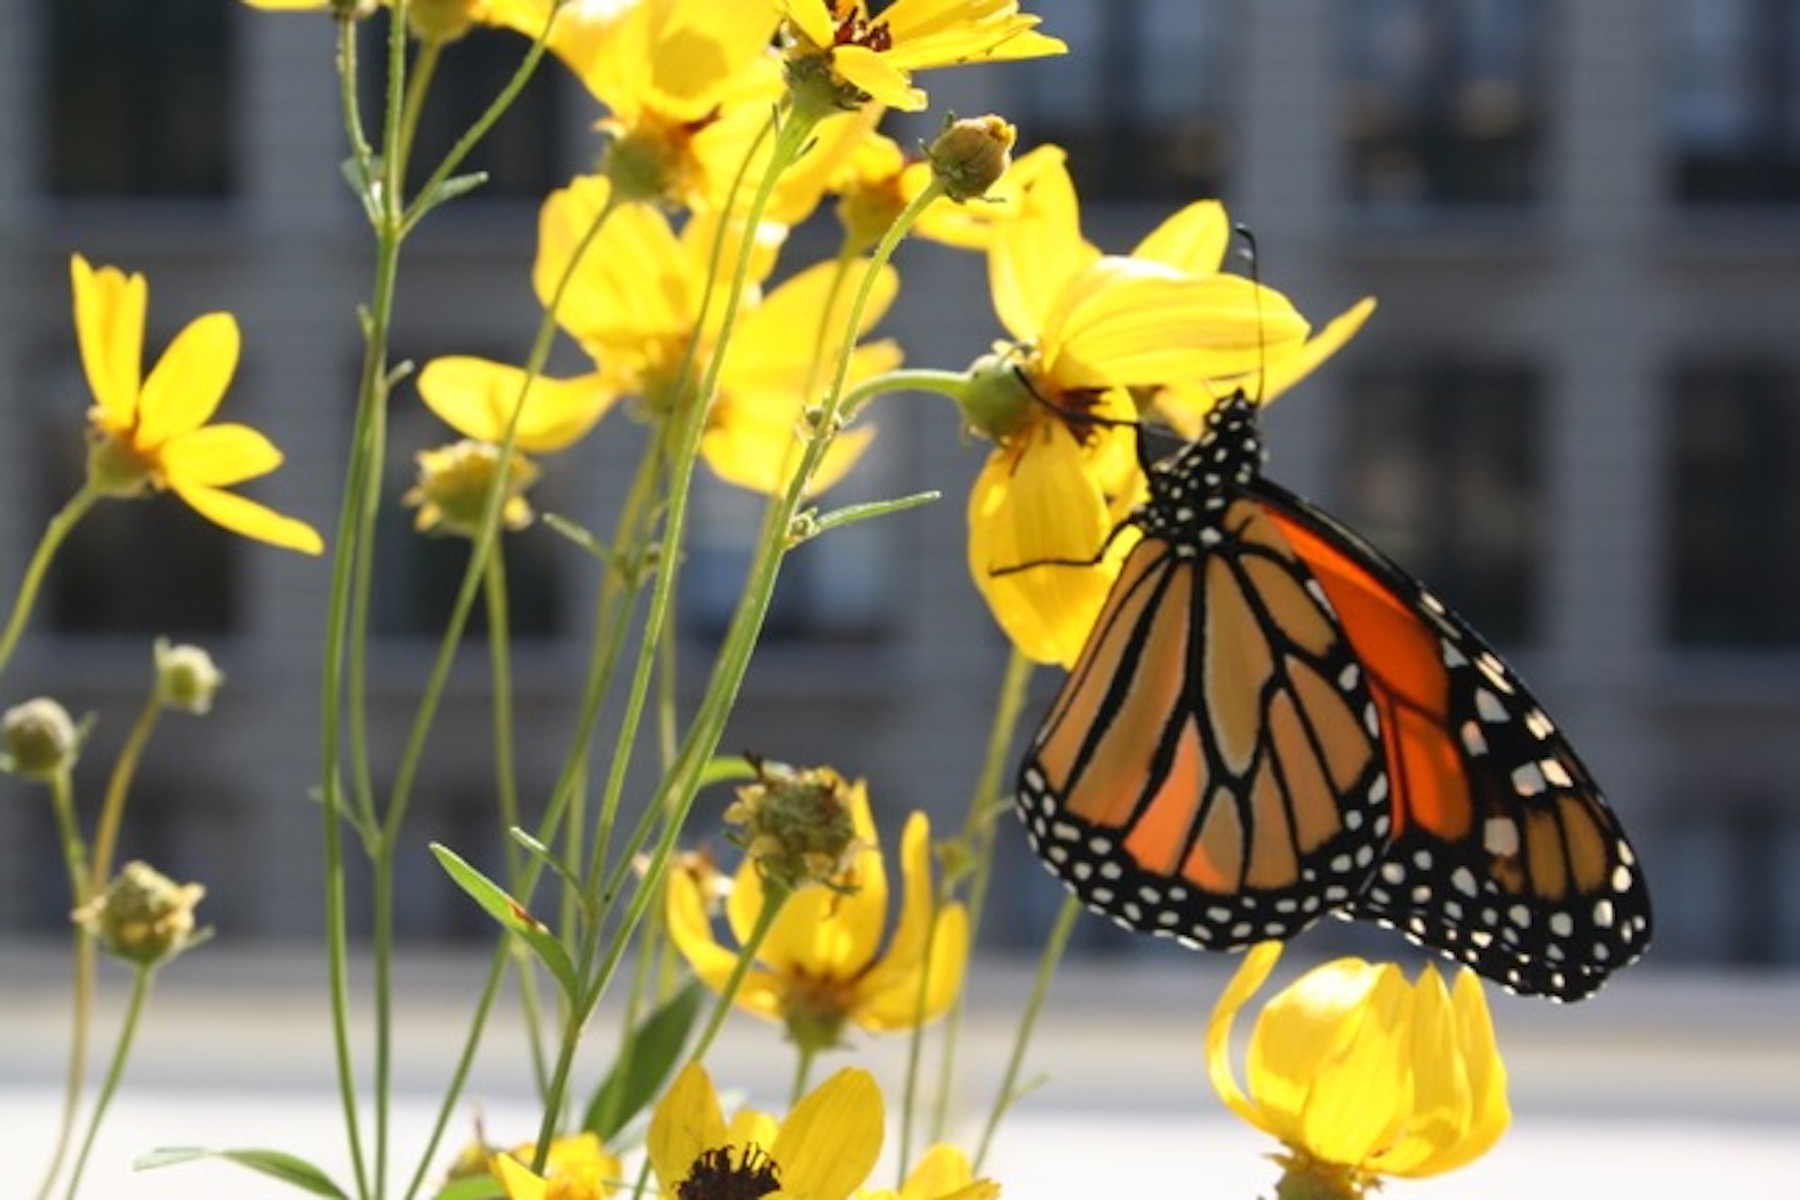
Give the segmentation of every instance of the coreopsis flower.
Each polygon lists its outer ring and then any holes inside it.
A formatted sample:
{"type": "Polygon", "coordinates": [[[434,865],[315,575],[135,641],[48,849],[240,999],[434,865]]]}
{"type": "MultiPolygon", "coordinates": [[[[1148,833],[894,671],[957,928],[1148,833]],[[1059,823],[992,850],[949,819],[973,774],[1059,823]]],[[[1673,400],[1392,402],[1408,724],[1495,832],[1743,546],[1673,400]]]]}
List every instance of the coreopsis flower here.
{"type": "MultiPolygon", "coordinates": [[[[653,419],[663,418],[700,399],[692,393],[719,340],[725,305],[716,293],[708,303],[708,290],[728,285],[709,270],[717,218],[693,216],[678,234],[661,211],[635,204],[614,210],[574,270],[556,313],[561,326],[604,368],[601,377],[616,393],[634,395],[653,419]]],[[[745,296],[708,416],[701,454],[716,474],[734,484],[770,493],[786,486],[803,447],[805,410],[817,400],[837,358],[851,303],[869,266],[861,260],[834,280],[837,264],[819,264],[765,294],[758,288],[745,296]]],[[[548,303],[583,234],[599,215],[609,193],[606,181],[590,176],[552,194],[543,206],[535,279],[540,298],[548,303]]],[[[872,439],[874,430],[860,427],[839,434],[809,484],[815,494],[843,477],[872,439]]],[[[889,340],[857,345],[851,354],[850,384],[897,366],[900,349],[889,340]]],[[[856,333],[858,340],[884,316],[898,290],[898,274],[883,267],[856,333]]],[[[752,283],[768,276],[781,231],[764,228],[753,245],[752,283]]]]}
{"type": "MultiPolygon", "coordinates": [[[[905,823],[900,858],[905,890],[898,923],[881,955],[889,892],[887,869],[861,785],[849,797],[858,847],[849,867],[824,885],[806,888],[786,896],[734,1000],[741,1009],[784,1024],[792,1040],[811,1052],[838,1045],[847,1023],[873,1033],[912,1028],[945,1013],[961,985],[969,947],[968,917],[961,903],[941,902],[933,889],[929,820],[916,812],[905,823]]],[[[671,937],[703,983],[721,991],[737,965],[739,952],[716,939],[696,887],[677,874],[670,879],[666,904],[671,937]]],[[[752,856],[745,857],[726,905],[727,922],[738,945],[748,941],[771,894],[752,856]]]]}
{"type": "Polygon", "coordinates": [[[311,554],[323,552],[323,540],[310,526],[224,489],[271,472],[283,461],[280,451],[262,434],[241,424],[209,424],[235,371],[241,344],[236,319],[224,312],[202,315],[181,330],[146,377],[141,362],[149,287],[144,276],[108,267],[93,269],[79,253],[71,261],[75,323],[87,380],[96,402],[90,412],[89,483],[111,497],[136,497],[150,490],[171,490],[205,518],[243,536],[311,554]]]}
{"type": "Polygon", "coordinates": [[[554,1139],[550,1144],[543,1175],[533,1172],[528,1165],[535,1156],[536,1144],[528,1143],[493,1156],[488,1161],[488,1170],[502,1185],[509,1200],[598,1200],[623,1188],[622,1165],[616,1157],[607,1152],[600,1138],[590,1131],[576,1135],[554,1139]]]}
{"type": "Polygon", "coordinates": [[[71,916],[98,938],[102,949],[124,961],[141,966],[154,966],[169,960],[204,938],[204,931],[196,931],[193,911],[206,892],[204,886],[196,883],[178,884],[139,860],[127,864],[104,891],[76,910],[71,916]]]}
{"type": "Polygon", "coordinates": [[[1346,957],[1313,969],[1269,1001],[1257,1019],[1247,1051],[1248,1090],[1240,1086],[1228,1046],[1235,1016],[1272,970],[1282,947],[1273,942],[1254,947],[1218,1002],[1207,1031],[1210,1079],[1228,1107],[1249,1123],[1280,1140],[1286,1148],[1280,1159],[1298,1190],[1281,1194],[1358,1198],[1385,1176],[1426,1178],[1466,1164],[1492,1148],[1510,1124],[1504,1073],[1480,980],[1466,969],[1459,969],[1453,989],[1447,989],[1434,966],[1425,966],[1416,984],[1409,985],[1399,967],[1346,957]]]}
{"type": "Polygon", "coordinates": [[[54,700],[41,696],[9,708],[0,717],[0,769],[32,781],[47,782],[73,769],[80,748],[81,731],[63,706],[54,700]]]}
{"type": "Polygon", "coordinates": [[[1237,374],[1302,344],[1308,325],[1282,294],[1238,276],[1196,276],[1155,258],[1104,256],[1082,237],[1075,188],[1059,158],[1038,161],[1016,215],[989,230],[990,283],[995,310],[1014,341],[978,366],[964,409],[973,426],[998,443],[976,481],[969,503],[971,574],[996,618],[1017,647],[1035,661],[1071,664],[1079,652],[1132,541],[1122,519],[1144,494],[1136,450],[1134,389],[1155,389],[1183,380],[1237,374]]]}
{"type": "Polygon", "coordinates": [[[856,1200],[995,1200],[1001,1193],[1000,1185],[988,1179],[975,1179],[968,1156],[960,1148],[947,1144],[936,1144],[926,1150],[898,1190],[881,1188],[859,1190],[856,1200]]]}
{"type": "Polygon", "coordinates": [[[203,715],[210,711],[213,699],[225,678],[205,648],[189,644],[172,644],[163,638],[157,638],[153,648],[156,677],[156,694],[158,703],[165,707],[196,715],[203,715]]]}
{"type": "Polygon", "coordinates": [[[756,781],[738,790],[737,798],[723,814],[756,874],[770,889],[788,893],[814,883],[831,884],[849,868],[859,847],[858,805],[867,814],[866,790],[860,781],[852,786],[830,767],[796,769],[784,764],[756,761],[756,781]]]}
{"type": "Polygon", "coordinates": [[[846,1200],[868,1175],[877,1160],[883,1139],[883,1103],[879,1089],[868,1072],[853,1068],[841,1070],[797,1102],[783,1121],[749,1109],[737,1112],[728,1125],[712,1081],[700,1064],[685,1066],[656,1107],[647,1133],[647,1151],[663,1197],[702,1200],[778,1195],[813,1200],[846,1200]]]}
{"type": "Polygon", "coordinates": [[[816,72],[838,88],[840,103],[855,104],[869,99],[901,110],[916,111],[927,107],[927,94],[912,85],[912,72],[971,63],[1007,61],[1066,53],[1064,42],[1035,31],[1042,18],[1020,12],[1017,0],[895,0],[873,15],[866,0],[778,0],[794,38],[789,58],[797,72],[816,72]]]}

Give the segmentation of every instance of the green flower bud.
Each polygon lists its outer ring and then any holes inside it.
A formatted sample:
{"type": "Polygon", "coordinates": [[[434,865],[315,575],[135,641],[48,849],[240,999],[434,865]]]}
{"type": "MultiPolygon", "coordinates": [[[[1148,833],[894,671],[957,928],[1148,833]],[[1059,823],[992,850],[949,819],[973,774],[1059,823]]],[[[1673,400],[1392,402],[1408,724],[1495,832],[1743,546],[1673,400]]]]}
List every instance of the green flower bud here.
{"type": "Polygon", "coordinates": [[[726,823],[740,827],[736,839],[756,865],[766,886],[792,891],[813,883],[832,884],[850,865],[859,847],[850,800],[852,788],[838,773],[827,767],[798,769],[779,763],[757,762],[757,781],[738,790],[738,799],[725,812],[726,823]]]}
{"type": "Polygon", "coordinates": [[[49,698],[36,698],[9,709],[0,718],[0,768],[30,780],[46,782],[73,768],[79,753],[80,732],[64,707],[49,698]]]}
{"type": "Polygon", "coordinates": [[[193,909],[206,893],[202,884],[177,884],[141,861],[129,862],[104,891],[72,914],[73,918],[99,938],[103,950],[125,961],[146,966],[162,963],[205,938],[207,930],[196,932],[193,909]]]}
{"type": "Polygon", "coordinates": [[[960,203],[983,196],[1002,176],[1010,164],[1010,153],[1016,140],[1016,129],[1000,117],[989,115],[979,118],[950,120],[926,150],[926,157],[948,197],[960,203]]]}
{"type": "Polygon", "coordinates": [[[203,715],[210,711],[213,697],[225,679],[205,649],[187,644],[173,645],[165,639],[158,638],[154,650],[157,679],[157,699],[163,706],[196,715],[203,715]]]}
{"type": "MultiPolygon", "coordinates": [[[[500,466],[499,447],[467,438],[457,443],[417,453],[418,483],[403,496],[402,503],[420,508],[415,523],[419,531],[452,533],[473,538],[478,529],[488,493],[500,466]]],[[[506,479],[507,497],[500,517],[505,528],[515,531],[529,525],[534,515],[523,494],[538,478],[538,469],[529,459],[515,453],[506,479]]]]}

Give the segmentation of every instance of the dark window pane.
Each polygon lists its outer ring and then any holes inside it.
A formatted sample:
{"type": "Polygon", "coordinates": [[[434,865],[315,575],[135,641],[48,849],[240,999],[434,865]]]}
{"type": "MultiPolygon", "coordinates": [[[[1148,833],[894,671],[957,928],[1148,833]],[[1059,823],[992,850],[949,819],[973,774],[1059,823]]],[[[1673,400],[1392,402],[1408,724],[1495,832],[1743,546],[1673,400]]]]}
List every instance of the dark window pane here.
{"type": "Polygon", "coordinates": [[[1070,151],[1069,168],[1084,198],[1186,200],[1219,194],[1228,155],[1222,112],[1224,52],[1218,6],[1205,0],[1037,0],[1029,9],[1044,18],[1041,29],[1068,42],[1073,52],[1066,59],[1031,61],[1002,68],[1009,74],[1010,94],[1003,110],[1019,127],[1026,146],[1055,142],[1070,151]]]}
{"type": "MultiPolygon", "coordinates": [[[[410,187],[420,184],[508,84],[532,44],[511,31],[477,26],[463,38],[444,46],[422,110],[412,153],[410,187]]],[[[476,197],[537,199],[562,182],[558,154],[562,124],[558,93],[559,76],[567,71],[547,54],[513,104],[456,170],[458,175],[486,171],[489,180],[472,194],[476,197]]],[[[366,22],[361,47],[363,109],[372,137],[376,137],[383,103],[388,25],[384,14],[366,22]]],[[[416,52],[416,43],[409,43],[409,53],[416,52]]]]}
{"type": "Polygon", "coordinates": [[[1767,367],[1737,365],[1716,367],[1694,366],[1678,372],[1671,402],[1675,492],[1673,512],[1673,635],[1677,645],[1736,647],[1790,645],[1800,642],[1800,492],[1792,466],[1800,457],[1800,374],[1767,367]]]}
{"type": "Polygon", "coordinates": [[[1791,0],[1667,0],[1666,51],[1670,71],[1666,115],[1677,197],[1692,204],[1800,201],[1800,5],[1791,0]]]}
{"type": "Polygon", "coordinates": [[[1344,7],[1346,65],[1342,113],[1351,196],[1374,207],[1526,203],[1535,197],[1545,77],[1539,5],[1532,0],[1353,0],[1344,7]]]}
{"type": "Polygon", "coordinates": [[[220,0],[52,0],[42,5],[49,44],[47,56],[50,128],[44,139],[48,188],[57,195],[220,196],[230,187],[231,99],[227,27],[232,5],[220,0]]]}
{"type": "Polygon", "coordinates": [[[1536,632],[1537,564],[1540,552],[1541,507],[1534,449],[1538,443],[1537,389],[1531,372],[1518,367],[1444,363],[1370,373],[1354,381],[1350,406],[1348,501],[1345,514],[1354,526],[1420,578],[1489,639],[1517,644],[1536,632]]]}

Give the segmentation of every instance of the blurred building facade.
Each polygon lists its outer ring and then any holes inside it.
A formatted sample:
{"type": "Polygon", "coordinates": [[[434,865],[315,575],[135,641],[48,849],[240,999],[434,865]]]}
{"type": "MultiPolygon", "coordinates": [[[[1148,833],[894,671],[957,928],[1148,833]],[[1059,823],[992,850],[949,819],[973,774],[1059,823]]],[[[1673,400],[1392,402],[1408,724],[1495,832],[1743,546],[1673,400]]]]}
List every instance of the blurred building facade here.
{"type": "MultiPolygon", "coordinates": [[[[1035,142],[1070,146],[1090,238],[1121,250],[1181,202],[1216,193],[1258,234],[1264,277],[1319,319],[1372,292],[1382,308],[1354,347],[1270,415],[1275,475],[1363,527],[1495,637],[1580,746],[1645,853],[1667,961],[1800,962],[1800,0],[1039,0],[1029,6],[1076,49],[1068,60],[934,78],[936,111],[1004,112],[1035,142]]],[[[268,431],[289,457],[258,497],[331,528],[351,415],[369,237],[336,169],[343,154],[328,20],[257,13],[222,0],[3,0],[0,48],[0,582],[16,582],[45,519],[79,481],[86,393],[69,319],[68,254],[148,273],[152,355],[191,317],[223,307],[239,315],[247,348],[225,412],[268,431]]],[[[151,636],[167,633],[207,643],[229,674],[218,710],[204,721],[169,717],[144,763],[126,848],[212,886],[213,919],[232,937],[303,935],[317,928],[316,694],[325,565],[232,540],[166,500],[102,507],[66,549],[0,704],[45,691],[100,715],[80,782],[95,797],[147,683],[151,636]]],[[[880,407],[877,451],[846,500],[942,488],[944,502],[823,539],[796,555],[727,746],[866,775],[886,812],[928,806],[946,827],[962,819],[1006,652],[967,579],[962,499],[981,459],[943,403],[915,397],[880,407]]],[[[537,315],[528,279],[539,199],[595,157],[590,101],[551,70],[498,129],[483,160],[493,186],[433,217],[411,245],[400,291],[396,357],[473,353],[519,361],[537,315]]],[[[527,797],[547,791],[571,729],[594,566],[541,528],[508,543],[518,630],[520,776],[527,797]]],[[[458,545],[418,539],[390,504],[370,669],[375,774],[391,771],[460,561],[458,545]]],[[[484,657],[472,648],[460,663],[417,794],[416,841],[493,842],[484,657]]],[[[919,365],[962,366],[996,335],[980,262],[926,246],[906,247],[901,305],[887,325],[919,365]]],[[[754,503],[707,483],[683,602],[684,678],[697,685],[725,615],[754,503]]],[[[49,930],[64,919],[47,805],[14,781],[0,784],[0,930],[49,930]]],[[[603,527],[638,447],[639,429],[618,415],[551,465],[539,505],[603,527]]],[[[451,49],[423,139],[448,138],[505,76],[522,43],[494,33],[451,49]]],[[[423,939],[481,929],[421,850],[408,860],[402,926],[423,939]]],[[[1004,934],[1039,924],[1058,894],[1007,829],[995,920],[1004,934]]],[[[389,498],[406,489],[412,451],[448,438],[404,384],[394,400],[389,498]]]]}

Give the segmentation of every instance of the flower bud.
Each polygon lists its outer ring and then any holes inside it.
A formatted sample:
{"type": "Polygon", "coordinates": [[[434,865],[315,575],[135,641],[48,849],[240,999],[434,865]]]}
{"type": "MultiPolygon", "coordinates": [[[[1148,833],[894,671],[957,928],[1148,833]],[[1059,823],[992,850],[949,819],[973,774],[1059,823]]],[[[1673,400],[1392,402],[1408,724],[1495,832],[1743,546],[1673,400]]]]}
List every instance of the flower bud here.
{"type": "Polygon", "coordinates": [[[200,647],[186,644],[172,645],[165,639],[158,638],[154,650],[157,679],[157,701],[165,707],[196,715],[203,715],[210,711],[213,698],[225,678],[206,650],[200,647]]]}
{"type": "MultiPolygon", "coordinates": [[[[419,452],[416,458],[418,469],[417,483],[402,499],[403,504],[420,508],[414,525],[422,532],[442,532],[473,537],[479,529],[481,516],[500,463],[498,447],[485,442],[467,439],[447,446],[419,452]]],[[[534,514],[523,495],[540,474],[533,462],[515,453],[506,480],[507,495],[501,517],[505,529],[516,530],[529,526],[534,514]]]]}
{"type": "Polygon", "coordinates": [[[201,884],[177,884],[139,860],[126,865],[103,892],[73,912],[73,918],[99,938],[103,949],[124,961],[148,967],[169,960],[204,937],[195,931],[194,908],[206,892],[201,884]]]}
{"type": "Polygon", "coordinates": [[[959,401],[965,419],[975,432],[995,443],[1002,443],[1028,426],[1035,401],[1031,388],[1021,374],[1018,357],[1012,353],[994,352],[977,359],[969,369],[967,383],[959,401]]]}
{"type": "Polygon", "coordinates": [[[0,768],[30,780],[46,782],[73,768],[79,753],[80,732],[64,707],[52,699],[39,697],[9,709],[0,718],[0,768]]]}
{"type": "Polygon", "coordinates": [[[407,7],[407,19],[410,32],[421,41],[445,44],[459,39],[466,35],[475,23],[475,0],[412,0],[407,7]]]}
{"type": "Polygon", "coordinates": [[[766,887],[793,891],[812,883],[830,884],[849,867],[859,846],[851,803],[852,787],[829,767],[798,769],[780,763],[756,762],[757,781],[738,790],[738,799],[725,812],[726,823],[741,827],[736,839],[756,866],[766,887]]]}
{"type": "Polygon", "coordinates": [[[96,432],[90,439],[87,463],[88,482],[100,493],[110,498],[129,499],[141,497],[149,491],[154,482],[150,467],[132,445],[130,437],[108,432],[96,432]]]}
{"type": "Polygon", "coordinates": [[[985,117],[950,121],[926,150],[926,156],[947,197],[960,203],[983,196],[1002,176],[1010,164],[1010,152],[1016,140],[1016,129],[1000,117],[989,115],[985,117]]]}

